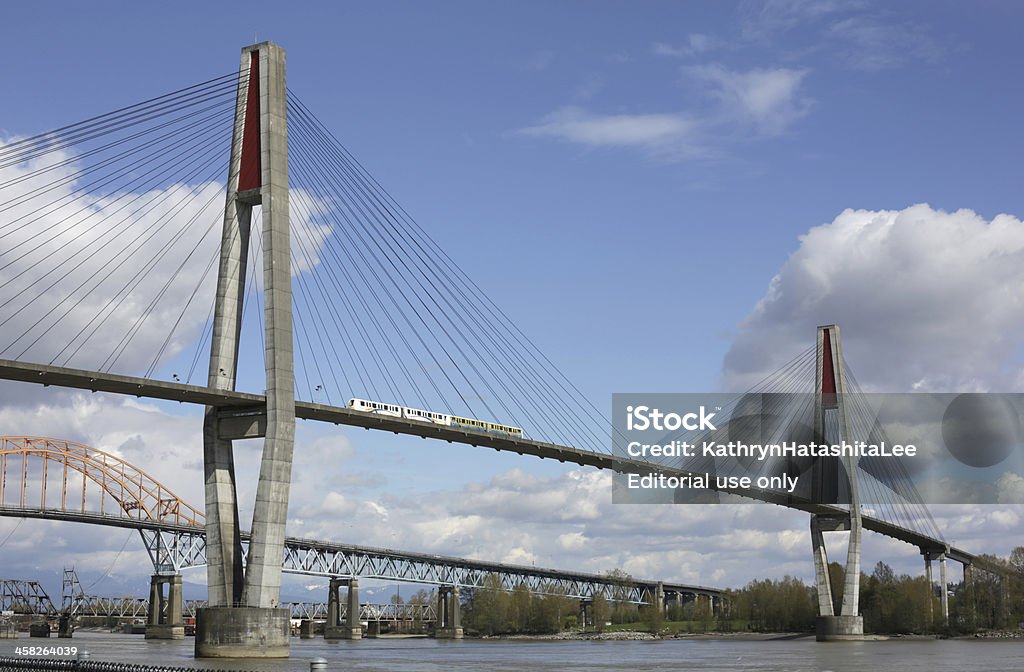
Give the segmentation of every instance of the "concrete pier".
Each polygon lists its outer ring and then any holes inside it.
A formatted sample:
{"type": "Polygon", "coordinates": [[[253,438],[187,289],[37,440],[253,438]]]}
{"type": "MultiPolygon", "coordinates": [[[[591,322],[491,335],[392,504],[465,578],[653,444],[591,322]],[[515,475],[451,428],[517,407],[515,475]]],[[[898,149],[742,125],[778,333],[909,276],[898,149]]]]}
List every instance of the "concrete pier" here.
{"type": "Polygon", "coordinates": [[[940,581],[940,601],[943,621],[943,625],[948,627],[949,623],[949,612],[947,571],[946,556],[944,553],[939,555],[940,581]]]}
{"type": "Polygon", "coordinates": [[[183,616],[182,577],[179,573],[175,575],[156,575],[152,576],[145,637],[149,639],[184,639],[185,635],[183,616]],[[167,592],[165,597],[163,585],[167,585],[167,592]]]}
{"type": "Polygon", "coordinates": [[[289,656],[290,638],[290,609],[247,607],[209,607],[197,611],[195,646],[195,656],[213,658],[280,658],[289,656]]]}
{"type": "Polygon", "coordinates": [[[462,639],[464,635],[461,623],[459,590],[457,586],[441,586],[438,590],[437,620],[435,626],[434,636],[438,639],[462,639]]]}
{"type": "Polygon", "coordinates": [[[327,624],[325,624],[324,637],[329,640],[344,639],[361,639],[363,634],[359,618],[360,610],[358,592],[358,580],[354,578],[347,579],[339,578],[331,578],[329,587],[327,624]],[[343,584],[348,586],[346,611],[343,623],[340,618],[340,588],[343,584]]]}
{"type": "Polygon", "coordinates": [[[223,417],[228,410],[209,405],[203,422],[209,607],[197,611],[195,655],[199,657],[288,657],[290,622],[288,610],[278,609],[295,431],[288,169],[285,51],[273,43],[266,42],[243,48],[240,71],[249,75],[239,79],[215,304],[208,385],[212,389],[235,390],[252,210],[259,205],[263,222],[263,271],[264,287],[266,404],[258,418],[251,412],[241,418],[223,417]],[[247,563],[243,571],[232,440],[264,437],[247,563]]]}
{"type": "MultiPolygon", "coordinates": [[[[846,457],[839,463],[818,459],[813,466],[812,490],[825,504],[834,503],[845,487],[849,497],[849,514],[842,519],[812,515],[810,526],[819,611],[816,623],[816,641],[863,640],[863,619],[859,612],[862,523],[857,472],[858,464],[854,458],[846,457]],[[835,615],[824,532],[848,530],[849,534],[842,601],[839,615],[835,615]]],[[[814,436],[825,444],[851,440],[847,416],[846,401],[847,392],[839,328],[835,324],[818,327],[814,417],[814,436]]]]}

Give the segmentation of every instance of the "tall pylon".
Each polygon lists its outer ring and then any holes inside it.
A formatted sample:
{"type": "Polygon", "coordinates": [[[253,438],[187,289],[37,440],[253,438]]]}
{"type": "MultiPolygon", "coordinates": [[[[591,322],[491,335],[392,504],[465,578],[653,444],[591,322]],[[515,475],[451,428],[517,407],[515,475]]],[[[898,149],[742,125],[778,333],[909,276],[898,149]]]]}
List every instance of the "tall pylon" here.
{"type": "MultiPolygon", "coordinates": [[[[863,619],[859,612],[859,594],[862,527],[856,457],[845,456],[841,462],[834,459],[821,459],[814,464],[812,480],[813,496],[820,503],[835,504],[841,499],[849,499],[849,514],[841,519],[812,514],[810,526],[819,610],[816,626],[817,639],[821,641],[851,639],[861,639],[863,635],[863,619]],[[828,570],[828,559],[823,532],[849,530],[849,538],[841,609],[837,616],[834,611],[832,588],[828,570]]],[[[853,441],[849,431],[847,407],[848,399],[839,327],[833,324],[818,327],[814,412],[814,435],[817,442],[831,444],[853,441]]]]}
{"type": "Polygon", "coordinates": [[[253,207],[261,207],[264,294],[266,409],[247,409],[243,416],[250,419],[240,425],[238,416],[214,406],[207,407],[204,419],[204,447],[209,607],[198,614],[195,649],[197,657],[286,657],[289,652],[289,610],[278,608],[295,432],[288,170],[285,52],[279,45],[266,42],[243,48],[233,130],[211,348],[208,386],[215,389],[235,390],[253,207]],[[232,439],[264,436],[264,442],[247,563],[243,570],[232,439]]]}

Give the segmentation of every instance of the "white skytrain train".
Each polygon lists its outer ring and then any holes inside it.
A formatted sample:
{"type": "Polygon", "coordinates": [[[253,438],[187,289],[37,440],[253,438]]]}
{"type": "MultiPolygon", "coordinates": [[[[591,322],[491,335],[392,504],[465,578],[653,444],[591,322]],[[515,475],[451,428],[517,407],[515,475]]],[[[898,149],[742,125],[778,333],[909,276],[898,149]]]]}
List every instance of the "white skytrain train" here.
{"type": "Polygon", "coordinates": [[[523,437],[523,430],[520,428],[468,418],[367,400],[352,398],[349,402],[348,407],[355,410],[381,415],[404,418],[413,421],[424,422],[453,427],[458,427],[517,437],[523,437]]]}

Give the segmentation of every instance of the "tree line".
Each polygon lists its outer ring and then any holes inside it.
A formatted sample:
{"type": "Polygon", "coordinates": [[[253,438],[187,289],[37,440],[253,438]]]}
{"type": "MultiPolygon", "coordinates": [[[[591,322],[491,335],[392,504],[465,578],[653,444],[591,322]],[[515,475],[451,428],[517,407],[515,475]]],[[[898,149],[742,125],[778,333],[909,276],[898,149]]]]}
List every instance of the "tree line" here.
{"type": "MultiPolygon", "coordinates": [[[[969,582],[959,580],[944,586],[930,585],[924,576],[897,575],[887,563],[878,562],[870,574],[862,574],[860,585],[860,605],[866,632],[882,634],[971,633],[979,630],[1017,628],[1024,620],[1024,546],[1016,548],[1007,558],[980,556],[969,582]],[[941,591],[947,591],[949,626],[942,622],[941,591]]],[[[816,588],[794,577],[753,580],[742,588],[723,592],[721,606],[713,614],[709,600],[700,599],[663,609],[632,604],[626,600],[631,577],[620,569],[607,574],[620,581],[621,590],[611,589],[609,598],[597,594],[587,605],[593,629],[602,630],[608,625],[635,624],[654,632],[662,631],[668,620],[683,629],[699,632],[720,631],[804,632],[813,630],[818,610],[816,588]]],[[[553,590],[547,595],[533,595],[523,583],[507,592],[496,575],[489,575],[481,587],[464,593],[464,626],[483,635],[526,633],[541,634],[581,627],[579,598],[570,598],[553,590]]],[[[837,563],[830,563],[829,570],[836,614],[841,607],[845,568],[837,563]]]]}

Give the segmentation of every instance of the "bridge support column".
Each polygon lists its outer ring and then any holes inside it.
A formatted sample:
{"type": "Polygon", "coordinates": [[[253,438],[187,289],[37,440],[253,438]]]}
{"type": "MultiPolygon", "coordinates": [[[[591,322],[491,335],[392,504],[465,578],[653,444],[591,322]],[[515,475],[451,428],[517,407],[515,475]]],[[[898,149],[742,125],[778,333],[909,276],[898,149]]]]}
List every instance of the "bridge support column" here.
{"type": "Polygon", "coordinates": [[[592,602],[582,598],[579,605],[579,621],[578,623],[581,628],[585,628],[592,624],[589,622],[592,618],[591,614],[592,612],[591,606],[592,602]]]}
{"type": "Polygon", "coordinates": [[[963,579],[964,587],[967,593],[967,599],[969,603],[969,627],[972,628],[976,627],[977,620],[975,594],[973,565],[966,562],[963,565],[963,579]]]}
{"type": "MultiPolygon", "coordinates": [[[[73,624],[73,618],[68,612],[60,615],[58,623],[58,638],[72,638],[74,629],[73,624]]],[[[0,638],[4,638],[1,635],[0,638]]]]}
{"type": "MultiPolygon", "coordinates": [[[[863,618],[859,613],[859,591],[861,556],[862,520],[860,508],[857,459],[845,456],[841,461],[818,459],[812,467],[811,490],[816,501],[823,504],[840,503],[843,490],[848,494],[849,515],[840,520],[811,516],[811,533],[819,607],[819,614],[816,620],[816,637],[817,641],[863,640],[863,618]],[[839,616],[835,614],[832,589],[828,573],[828,562],[823,531],[849,530],[849,534],[842,603],[839,616]]],[[[817,441],[830,444],[851,440],[846,410],[846,386],[839,328],[835,325],[818,326],[814,410],[814,436],[817,441]]]]}
{"type": "Polygon", "coordinates": [[[300,639],[311,639],[315,638],[315,625],[313,621],[308,619],[302,619],[300,623],[299,631],[300,635],[300,639]]]}
{"type": "Polygon", "coordinates": [[[939,555],[940,581],[940,598],[943,622],[944,627],[948,627],[949,623],[948,588],[947,578],[946,556],[944,553],[939,555]]]}
{"type": "Polygon", "coordinates": [[[197,610],[195,657],[288,657],[290,649],[290,610],[278,608],[295,430],[289,209],[285,53],[279,46],[266,42],[242,49],[241,71],[250,76],[239,78],[211,346],[208,386],[214,389],[235,390],[252,207],[259,205],[262,211],[266,389],[265,424],[239,434],[222,427],[219,408],[207,407],[204,422],[209,608],[197,610]],[[264,436],[246,568],[243,574],[231,439],[264,436]]]}
{"type": "Polygon", "coordinates": [[[182,577],[179,573],[174,575],[152,575],[145,639],[171,639],[175,640],[184,639],[185,635],[183,618],[182,577]],[[167,584],[167,594],[165,598],[163,586],[167,584]]]}
{"type": "Polygon", "coordinates": [[[463,639],[464,633],[461,624],[459,597],[459,590],[457,586],[441,586],[438,590],[438,606],[437,621],[435,629],[435,639],[463,639]]]}
{"type": "Polygon", "coordinates": [[[934,624],[934,604],[935,591],[932,567],[932,560],[930,552],[926,550],[921,550],[925,564],[925,575],[928,588],[928,597],[929,623],[934,624]]]}
{"type": "Polygon", "coordinates": [[[332,578],[330,582],[328,605],[328,619],[325,626],[324,637],[329,640],[346,639],[361,639],[363,635],[360,618],[360,610],[358,592],[358,579],[354,578],[347,579],[332,578]],[[342,584],[347,584],[347,603],[344,624],[340,619],[340,588],[342,584]]]}

